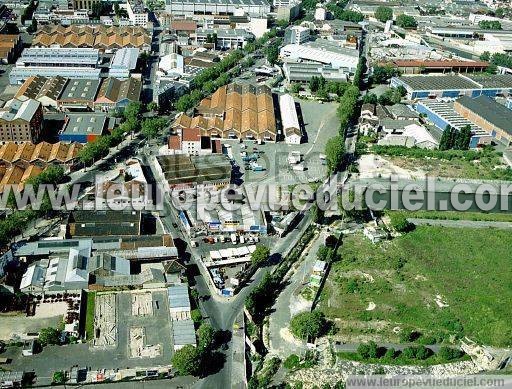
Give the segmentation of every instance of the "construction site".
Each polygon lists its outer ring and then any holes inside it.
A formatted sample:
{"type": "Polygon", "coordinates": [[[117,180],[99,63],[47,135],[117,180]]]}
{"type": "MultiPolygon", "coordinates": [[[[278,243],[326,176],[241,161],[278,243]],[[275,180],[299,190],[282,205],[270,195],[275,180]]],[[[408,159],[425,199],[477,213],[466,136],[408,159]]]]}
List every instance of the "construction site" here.
{"type": "Polygon", "coordinates": [[[166,289],[126,291],[120,292],[98,293],[96,297],[94,328],[94,338],[92,344],[92,349],[103,350],[115,350],[116,354],[129,359],[135,358],[150,359],[157,363],[168,363],[171,357],[173,349],[171,323],[166,289]]]}

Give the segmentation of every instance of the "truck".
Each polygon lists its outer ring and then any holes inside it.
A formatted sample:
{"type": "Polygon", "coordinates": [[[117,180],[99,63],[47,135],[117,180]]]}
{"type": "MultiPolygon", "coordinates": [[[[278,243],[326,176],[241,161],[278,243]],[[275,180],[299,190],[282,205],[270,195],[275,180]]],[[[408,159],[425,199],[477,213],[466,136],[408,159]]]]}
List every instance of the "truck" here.
{"type": "Polygon", "coordinates": [[[240,235],[240,243],[243,244],[245,243],[245,239],[243,235],[240,235]]]}
{"type": "Polygon", "coordinates": [[[302,160],[302,156],[300,152],[296,151],[293,151],[289,153],[288,158],[288,163],[293,165],[294,164],[300,163],[302,160]]]}
{"type": "Polygon", "coordinates": [[[237,235],[234,233],[232,233],[230,237],[231,239],[232,244],[237,244],[237,235]]]}
{"type": "Polygon", "coordinates": [[[292,167],[293,170],[298,171],[305,171],[306,169],[306,167],[302,164],[297,164],[292,167]]]}

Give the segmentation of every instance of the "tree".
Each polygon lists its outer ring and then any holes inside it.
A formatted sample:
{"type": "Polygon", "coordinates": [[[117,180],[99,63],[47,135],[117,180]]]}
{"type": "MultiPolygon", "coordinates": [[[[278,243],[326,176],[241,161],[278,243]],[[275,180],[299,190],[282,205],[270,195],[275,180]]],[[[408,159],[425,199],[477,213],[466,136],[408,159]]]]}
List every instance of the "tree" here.
{"type": "Polygon", "coordinates": [[[153,102],[150,102],[147,106],[148,111],[157,111],[158,109],[158,105],[157,103],[152,101],[153,102]]]}
{"type": "Polygon", "coordinates": [[[266,58],[268,62],[271,65],[275,65],[273,64],[277,63],[279,55],[279,46],[275,44],[269,45],[266,51],[266,58]]]}
{"type": "Polygon", "coordinates": [[[202,315],[199,309],[195,309],[191,311],[191,318],[194,322],[195,323],[200,323],[202,320],[202,315]]]}
{"type": "Polygon", "coordinates": [[[377,358],[378,354],[378,347],[376,343],[372,341],[371,341],[367,343],[361,343],[358,347],[357,352],[361,358],[365,359],[376,358],[377,358]]]}
{"type": "Polygon", "coordinates": [[[149,139],[152,139],[156,137],[160,131],[166,127],[168,123],[167,119],[160,117],[155,118],[151,118],[147,119],[142,122],[141,131],[144,136],[149,139]]]}
{"type": "Polygon", "coordinates": [[[488,51],[484,51],[480,56],[480,60],[483,61],[489,62],[491,58],[490,52],[488,51]]]}
{"type": "Polygon", "coordinates": [[[378,100],[376,95],[372,93],[369,93],[365,95],[362,100],[363,104],[377,104],[377,100],[378,100]]]}
{"type": "Polygon", "coordinates": [[[450,361],[452,360],[461,358],[464,354],[464,352],[459,349],[452,348],[444,346],[443,346],[439,349],[438,353],[438,357],[443,361],[450,361]]]}
{"type": "Polygon", "coordinates": [[[383,6],[379,6],[376,10],[374,15],[376,19],[383,23],[387,22],[388,20],[392,20],[393,16],[393,12],[391,8],[389,7],[383,6]]]}
{"type": "Polygon", "coordinates": [[[53,373],[52,382],[52,383],[59,384],[63,384],[65,381],[65,373],[62,371],[57,371],[53,373]]]}
{"type": "Polygon", "coordinates": [[[442,134],[439,145],[439,149],[442,150],[448,150],[452,148],[453,146],[451,143],[451,133],[452,129],[451,126],[447,125],[442,134]]]}
{"type": "Polygon", "coordinates": [[[291,92],[297,94],[302,90],[302,86],[298,83],[293,83],[291,86],[291,92]]]}
{"type": "Polygon", "coordinates": [[[492,20],[480,20],[478,24],[481,29],[488,30],[501,30],[502,28],[500,21],[492,20]]]}
{"type": "Polygon", "coordinates": [[[198,343],[198,348],[203,352],[207,350],[210,350],[213,344],[214,339],[215,335],[215,331],[211,325],[205,322],[200,325],[197,331],[198,343]]]}
{"type": "Polygon", "coordinates": [[[55,328],[49,327],[40,330],[38,339],[40,343],[42,346],[59,344],[60,343],[60,339],[61,331],[55,328]]]}
{"type": "Polygon", "coordinates": [[[173,356],[171,361],[173,366],[177,371],[179,375],[191,375],[196,376],[200,373],[201,367],[201,351],[197,348],[191,345],[186,345],[180,349],[175,352],[173,356]]]}
{"type": "Polygon", "coordinates": [[[132,121],[136,122],[139,120],[140,116],[142,113],[142,104],[139,102],[135,102],[131,101],[126,107],[124,111],[124,116],[126,121],[132,121]]]}
{"type": "Polygon", "coordinates": [[[251,262],[253,265],[258,266],[264,263],[268,260],[270,253],[270,249],[263,245],[257,245],[255,250],[251,255],[251,262]]]}
{"type": "Polygon", "coordinates": [[[345,150],[344,143],[342,136],[338,135],[329,139],[326,144],[325,148],[325,152],[328,170],[329,174],[337,171],[341,166],[343,161],[344,155],[345,150]]]}
{"type": "Polygon", "coordinates": [[[390,65],[380,66],[378,65],[373,67],[372,77],[372,81],[375,83],[380,84],[384,84],[388,82],[390,78],[397,76],[400,74],[399,70],[395,68],[390,65]]]}
{"type": "Polygon", "coordinates": [[[470,125],[467,125],[463,127],[458,131],[454,147],[454,149],[461,150],[468,150],[469,148],[470,143],[472,134],[471,127],[470,125]]]}
{"type": "Polygon", "coordinates": [[[314,76],[312,76],[309,81],[309,88],[312,93],[313,93],[317,92],[320,87],[320,77],[314,76]]]}
{"type": "Polygon", "coordinates": [[[312,312],[303,312],[298,314],[291,319],[290,324],[290,329],[293,335],[300,339],[307,340],[311,338],[315,338],[321,335],[325,328],[326,323],[325,318],[323,313],[319,311],[314,311],[312,312]]]}
{"type": "Polygon", "coordinates": [[[311,214],[314,222],[317,223],[321,223],[323,219],[324,215],[324,212],[320,209],[316,203],[313,203],[313,204],[310,209],[311,214]]]}
{"type": "Polygon", "coordinates": [[[398,212],[393,212],[391,215],[391,225],[396,231],[401,232],[409,232],[414,229],[414,225],[407,220],[407,217],[405,213],[400,211],[396,211],[398,212]]]}
{"type": "Polygon", "coordinates": [[[400,14],[396,19],[396,24],[400,27],[406,29],[413,29],[417,27],[417,22],[415,18],[411,16],[403,14],[400,14]]]}
{"type": "Polygon", "coordinates": [[[378,103],[382,105],[392,105],[400,103],[402,98],[401,91],[395,88],[393,88],[386,90],[378,99],[378,103]]]}

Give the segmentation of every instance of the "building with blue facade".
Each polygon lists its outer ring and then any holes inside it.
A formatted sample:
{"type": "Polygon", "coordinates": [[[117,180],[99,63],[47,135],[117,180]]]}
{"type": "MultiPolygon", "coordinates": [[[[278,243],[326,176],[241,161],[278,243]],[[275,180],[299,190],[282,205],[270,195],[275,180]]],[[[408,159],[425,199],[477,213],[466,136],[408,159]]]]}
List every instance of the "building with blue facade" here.
{"type": "Polygon", "coordinates": [[[65,142],[71,142],[86,143],[94,141],[103,134],[107,127],[107,118],[106,114],[98,113],[81,113],[71,114],[72,113],[65,115],[64,125],[62,130],[59,134],[59,140],[65,142]]]}
{"type": "Polygon", "coordinates": [[[477,126],[473,123],[456,112],[454,108],[454,102],[447,102],[435,100],[425,100],[417,103],[415,106],[417,112],[424,115],[428,120],[441,130],[443,130],[448,126],[455,128],[458,130],[468,125],[471,127],[472,135],[470,142],[470,148],[474,148],[491,143],[492,137],[490,133],[477,126]]]}
{"type": "Polygon", "coordinates": [[[443,98],[455,99],[462,96],[477,97],[482,95],[492,97],[500,96],[505,97],[512,96],[512,75],[508,74],[497,75],[483,74],[459,74],[455,75],[420,75],[397,77],[393,77],[390,83],[391,87],[397,87],[402,86],[406,89],[408,98],[412,100],[443,98]]]}

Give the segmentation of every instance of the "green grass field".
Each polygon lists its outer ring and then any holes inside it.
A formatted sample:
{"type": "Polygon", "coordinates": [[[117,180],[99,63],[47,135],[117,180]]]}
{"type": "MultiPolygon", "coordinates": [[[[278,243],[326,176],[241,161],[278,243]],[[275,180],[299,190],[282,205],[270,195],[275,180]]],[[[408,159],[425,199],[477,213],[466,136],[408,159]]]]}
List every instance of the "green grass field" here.
{"type": "Polygon", "coordinates": [[[96,294],[93,292],[87,292],[86,318],[85,330],[86,332],[87,340],[91,340],[93,338],[94,332],[94,320],[95,304],[95,300],[96,294]]]}
{"type": "Polygon", "coordinates": [[[454,229],[438,227],[423,226],[404,236],[374,245],[361,234],[346,236],[340,249],[342,259],[333,266],[321,296],[320,309],[330,318],[335,320],[341,335],[349,338],[400,341],[399,328],[404,332],[416,329],[431,341],[453,341],[455,336],[466,336],[481,343],[498,346],[512,346],[512,311],[509,306],[512,296],[512,273],[510,269],[512,262],[512,234],[507,231],[488,229],[454,229]]]}
{"type": "MultiPolygon", "coordinates": [[[[512,222],[512,213],[493,213],[473,212],[437,211],[420,210],[416,211],[398,211],[401,212],[409,218],[420,218],[438,220],[458,220],[481,221],[510,222],[512,222]]],[[[398,212],[396,211],[386,211],[386,213],[392,214],[398,212]]]]}

